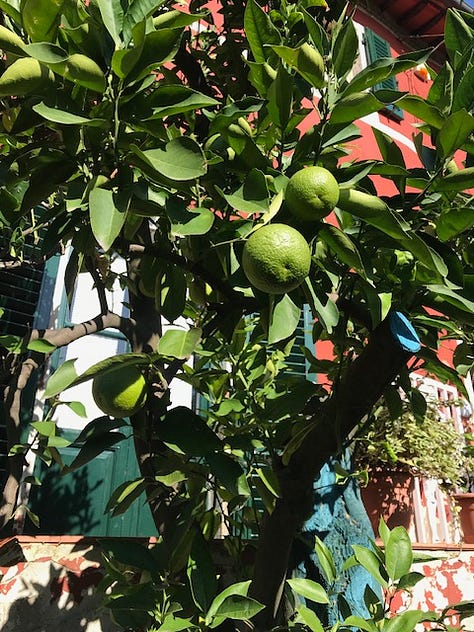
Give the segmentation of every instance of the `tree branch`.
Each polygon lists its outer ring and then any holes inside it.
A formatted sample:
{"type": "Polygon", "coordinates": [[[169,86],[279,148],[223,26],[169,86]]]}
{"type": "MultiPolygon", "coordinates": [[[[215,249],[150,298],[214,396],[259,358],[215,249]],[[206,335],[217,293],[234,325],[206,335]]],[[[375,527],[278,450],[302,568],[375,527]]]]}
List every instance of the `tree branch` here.
{"type": "Polygon", "coordinates": [[[335,394],[322,404],[317,417],[313,422],[313,428],[293,454],[287,466],[280,463],[279,472],[281,495],[272,514],[265,520],[258,548],[251,591],[251,596],[267,607],[258,617],[258,625],[266,630],[273,626],[281,600],[293,539],[311,513],[313,497],[313,482],[328,459],[340,452],[342,444],[382,395],[387,386],[392,382],[411,356],[403,351],[391,335],[388,322],[384,321],[374,331],[364,350],[348,369],[335,394]]]}

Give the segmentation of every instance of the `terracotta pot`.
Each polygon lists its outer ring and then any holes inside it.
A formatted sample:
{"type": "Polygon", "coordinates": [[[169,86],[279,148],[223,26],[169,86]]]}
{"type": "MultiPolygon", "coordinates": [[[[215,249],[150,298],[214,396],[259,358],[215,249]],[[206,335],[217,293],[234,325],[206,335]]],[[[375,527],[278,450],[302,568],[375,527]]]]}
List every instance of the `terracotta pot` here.
{"type": "Polygon", "coordinates": [[[461,494],[455,494],[454,497],[456,503],[460,508],[459,516],[462,530],[464,543],[469,544],[474,544],[474,493],[463,493],[461,494]]]}
{"type": "Polygon", "coordinates": [[[375,533],[378,534],[378,527],[381,516],[389,527],[402,526],[408,530],[413,521],[413,497],[414,481],[412,475],[404,472],[385,470],[375,470],[370,473],[370,479],[368,485],[361,489],[362,498],[368,515],[375,533]]]}

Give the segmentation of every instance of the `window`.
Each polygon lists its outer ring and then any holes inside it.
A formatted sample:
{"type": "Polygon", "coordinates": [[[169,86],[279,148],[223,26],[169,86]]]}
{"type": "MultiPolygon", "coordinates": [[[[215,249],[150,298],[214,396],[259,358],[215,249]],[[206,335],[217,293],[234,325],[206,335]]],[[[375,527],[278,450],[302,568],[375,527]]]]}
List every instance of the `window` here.
{"type": "MultiPolygon", "coordinates": [[[[370,29],[366,28],[364,35],[364,40],[368,63],[372,63],[381,58],[392,56],[389,43],[370,29]]],[[[374,86],[373,90],[398,90],[398,84],[395,77],[391,77],[374,86]]],[[[385,106],[384,111],[387,115],[396,120],[403,120],[403,111],[397,106],[393,104],[385,106]]]]}

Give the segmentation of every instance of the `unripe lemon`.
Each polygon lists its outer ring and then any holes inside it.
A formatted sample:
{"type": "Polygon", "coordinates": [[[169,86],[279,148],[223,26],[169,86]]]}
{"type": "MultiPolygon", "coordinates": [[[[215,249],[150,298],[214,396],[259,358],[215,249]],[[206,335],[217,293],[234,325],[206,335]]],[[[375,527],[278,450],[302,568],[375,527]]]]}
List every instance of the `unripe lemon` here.
{"type": "Polygon", "coordinates": [[[285,200],[288,208],[292,215],[301,220],[308,221],[319,221],[330,213],[338,203],[339,197],[339,187],[338,183],[332,174],[327,169],[317,166],[310,166],[295,173],[290,179],[287,186],[285,194],[285,200]]]}
{"type": "Polygon", "coordinates": [[[325,82],[324,73],[325,73],[324,60],[317,50],[307,43],[305,43],[299,48],[298,57],[298,64],[297,71],[305,78],[316,88],[320,88],[324,86],[325,82]]]}
{"type": "Polygon", "coordinates": [[[303,236],[295,229],[285,224],[269,224],[259,229],[246,241],[243,252],[242,264],[244,272],[248,279],[257,289],[270,294],[283,294],[292,290],[300,285],[309,272],[311,263],[311,254],[308,244],[303,236]]]}
{"type": "Polygon", "coordinates": [[[147,396],[147,385],[143,375],[135,366],[121,366],[97,375],[93,380],[92,389],[93,398],[96,404],[106,415],[118,418],[128,417],[135,414],[145,403],[147,396]]]}

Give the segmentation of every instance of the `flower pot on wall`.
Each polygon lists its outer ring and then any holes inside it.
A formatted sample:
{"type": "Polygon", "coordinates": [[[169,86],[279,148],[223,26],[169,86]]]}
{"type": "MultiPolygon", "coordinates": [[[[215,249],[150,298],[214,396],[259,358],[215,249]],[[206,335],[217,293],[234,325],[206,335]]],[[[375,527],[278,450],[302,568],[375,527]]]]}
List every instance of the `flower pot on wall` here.
{"type": "Polygon", "coordinates": [[[371,471],[368,485],[360,490],[364,504],[375,533],[378,534],[378,526],[382,517],[389,527],[402,526],[409,530],[414,518],[413,507],[413,498],[414,480],[411,474],[399,471],[377,469],[371,471]]]}
{"type": "Polygon", "coordinates": [[[460,509],[459,516],[461,528],[463,535],[463,542],[467,544],[474,544],[474,493],[464,493],[460,494],[455,494],[454,497],[456,503],[460,509]]]}

